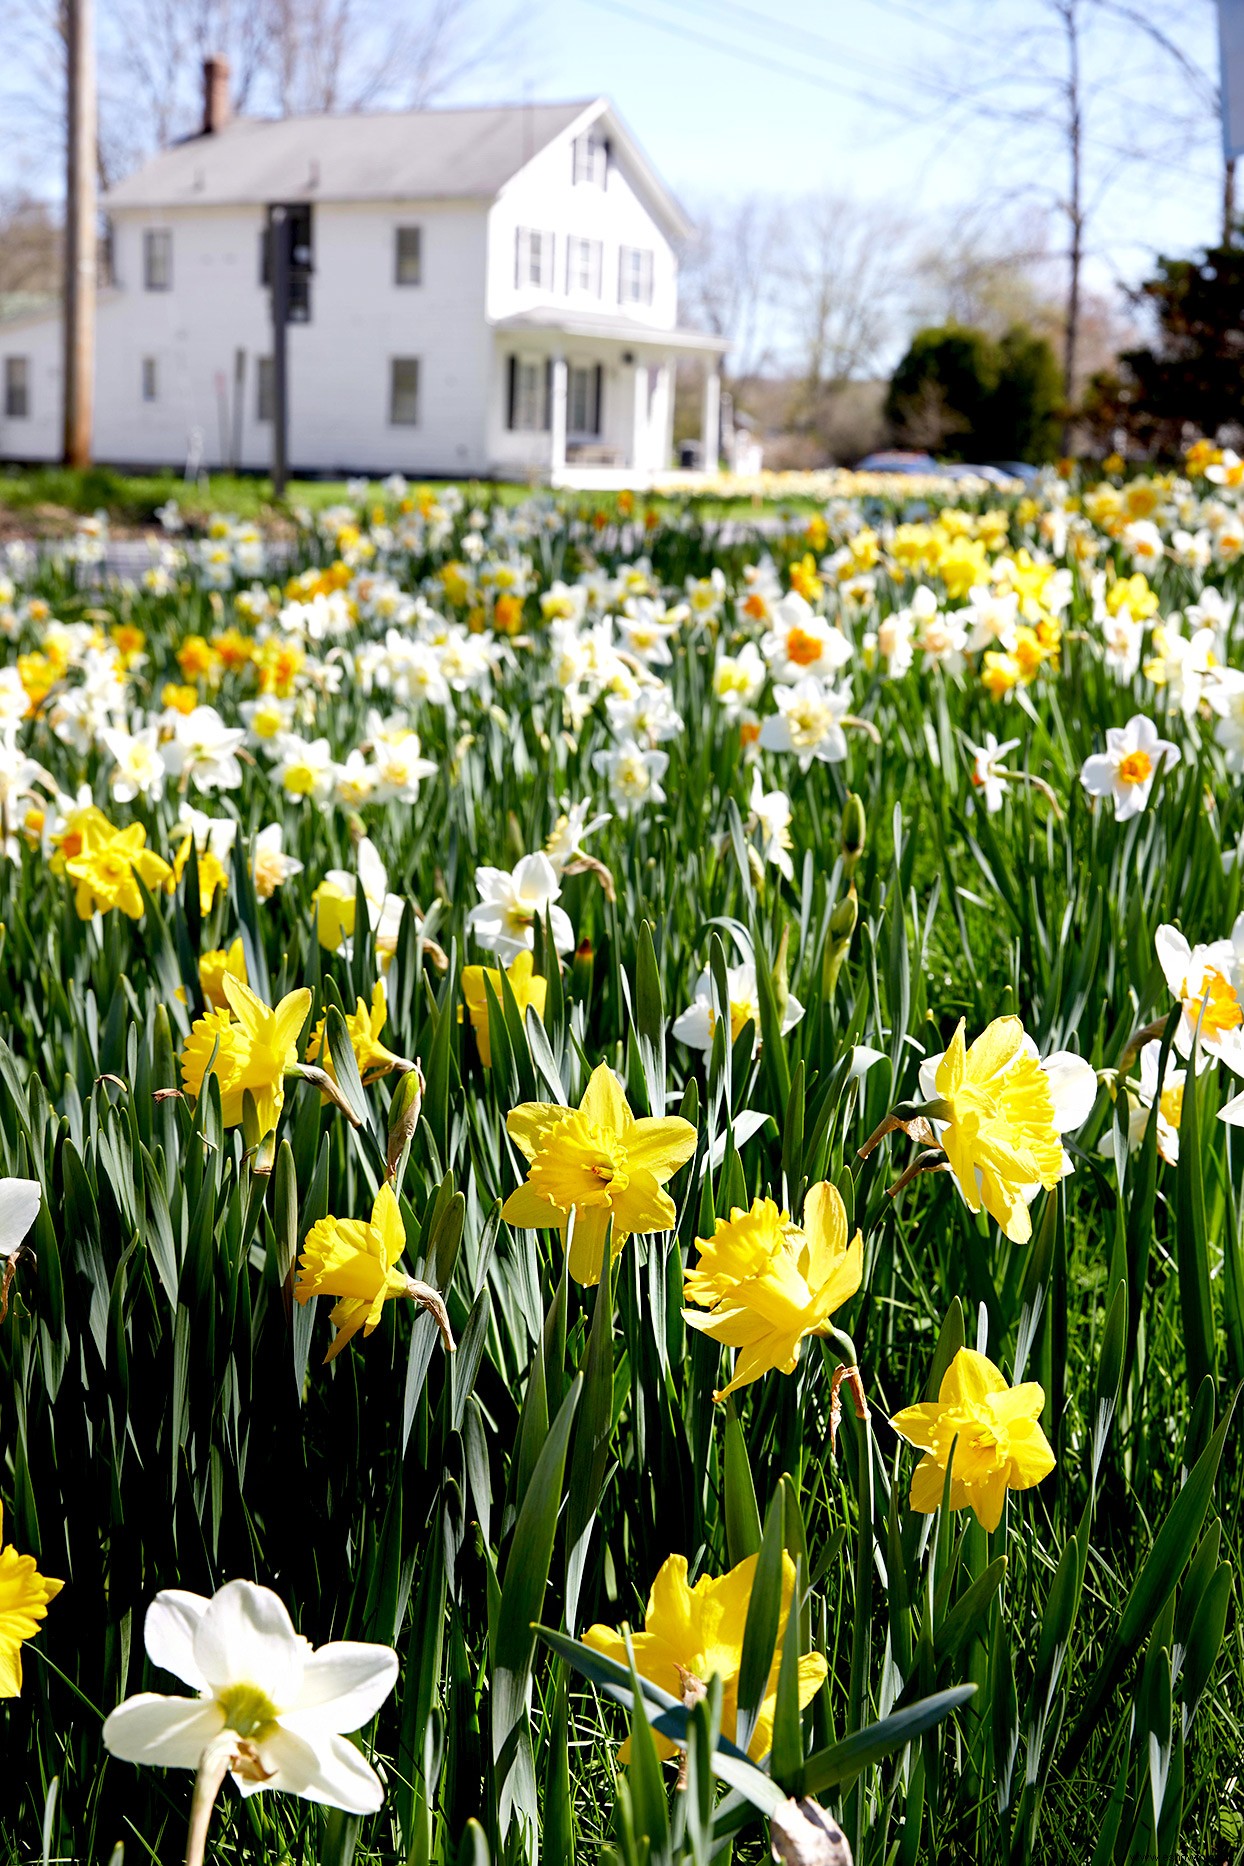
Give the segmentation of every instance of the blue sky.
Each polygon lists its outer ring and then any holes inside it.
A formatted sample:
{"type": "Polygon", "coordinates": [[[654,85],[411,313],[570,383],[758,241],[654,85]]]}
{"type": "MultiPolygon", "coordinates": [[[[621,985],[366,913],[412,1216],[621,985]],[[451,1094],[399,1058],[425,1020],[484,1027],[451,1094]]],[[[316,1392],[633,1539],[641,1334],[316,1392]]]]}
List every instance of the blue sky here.
{"type": "MultiPolygon", "coordinates": [[[[1054,99],[1033,73],[1058,57],[1058,46],[1043,35],[1047,15],[1038,0],[670,0],[534,0],[510,77],[537,99],[608,93],[663,175],[690,205],[755,190],[789,194],[826,187],[936,218],[987,198],[1004,218],[1027,203],[1051,211],[1064,184],[1065,166],[1047,124],[1054,99]],[[965,84],[974,90],[970,111],[958,106],[955,93],[965,84]],[[1017,107],[1033,120],[1018,130],[1009,119],[1017,107]]],[[[1089,232],[1090,278],[1098,287],[1141,276],[1154,249],[1185,250],[1217,233],[1222,185],[1217,122],[1162,55],[1125,27],[1094,27],[1083,54],[1092,85],[1085,154],[1094,210],[1089,232]],[[1172,129],[1172,105],[1191,122],[1172,129]],[[1156,150],[1160,158],[1136,162],[1134,152],[1156,150]]],[[[1213,0],[1144,0],[1147,13],[1183,55],[1217,77],[1213,0]]],[[[492,78],[467,86],[464,95],[498,94],[492,78]]],[[[482,0],[503,16],[506,0],[482,0]]]]}

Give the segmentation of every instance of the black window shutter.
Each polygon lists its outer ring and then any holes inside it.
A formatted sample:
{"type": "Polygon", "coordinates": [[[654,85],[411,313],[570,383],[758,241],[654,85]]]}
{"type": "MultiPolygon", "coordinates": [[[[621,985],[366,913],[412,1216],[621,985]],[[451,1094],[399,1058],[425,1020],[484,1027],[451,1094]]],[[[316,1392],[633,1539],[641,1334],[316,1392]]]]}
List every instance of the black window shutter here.
{"type": "Polygon", "coordinates": [[[544,398],[543,417],[541,425],[543,430],[551,430],[551,416],[553,393],[553,358],[546,359],[544,381],[544,398]]]}
{"type": "Polygon", "coordinates": [[[598,362],[594,369],[593,412],[591,433],[599,438],[601,431],[603,377],[603,366],[598,362]]]}
{"type": "Polygon", "coordinates": [[[517,357],[512,354],[507,357],[507,429],[514,430],[516,422],[517,373],[517,357]]]}

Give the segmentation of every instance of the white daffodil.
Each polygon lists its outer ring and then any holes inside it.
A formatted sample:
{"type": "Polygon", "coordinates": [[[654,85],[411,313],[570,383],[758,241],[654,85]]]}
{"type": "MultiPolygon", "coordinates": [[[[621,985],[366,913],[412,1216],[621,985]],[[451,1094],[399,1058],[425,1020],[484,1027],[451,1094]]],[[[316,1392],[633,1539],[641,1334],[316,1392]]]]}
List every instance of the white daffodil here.
{"type": "Polygon", "coordinates": [[[9,1177],[0,1179],[0,1260],[10,1259],[25,1239],[36,1219],[42,1198],[40,1181],[9,1177]]]}
{"type": "Polygon", "coordinates": [[[562,874],[570,862],[584,855],[583,841],[613,820],[609,812],[591,815],[592,806],[590,800],[582,800],[574,804],[564,800],[564,810],[557,820],[544,848],[544,852],[558,875],[562,874]]]}
{"type": "Polygon", "coordinates": [[[969,743],[968,747],[973,760],[970,781],[979,794],[988,813],[994,814],[1003,808],[1007,779],[1002,770],[1002,762],[1007,753],[1017,748],[1020,743],[1018,738],[999,743],[992,732],[987,732],[982,746],[969,743]]]}
{"type": "Polygon", "coordinates": [[[767,677],[767,669],[754,642],[745,642],[736,655],[720,655],[715,664],[713,676],[713,693],[729,717],[737,717],[758,698],[767,677]]]}
{"type": "Polygon", "coordinates": [[[163,746],[162,755],[169,774],[180,781],[183,789],[188,782],[197,790],[210,791],[239,788],[242,782],[242,772],[237,753],[246,736],[244,729],[227,727],[214,707],[197,705],[189,714],[176,716],[171,740],[163,746]]]}
{"type": "Polygon", "coordinates": [[[621,817],[628,818],[646,806],[666,801],[660,781],[669,765],[668,755],[658,749],[646,748],[630,737],[618,745],[597,751],[593,757],[593,767],[608,780],[611,799],[621,817]]]}
{"type": "Polygon", "coordinates": [[[851,644],[842,631],[813,610],[805,598],[797,592],[790,592],[778,604],[772,618],[773,626],[761,639],[761,650],[776,680],[802,683],[807,676],[828,681],[853,658],[851,644]]]}
{"type": "Polygon", "coordinates": [[[1139,668],[1144,631],[1143,622],[1133,620],[1127,608],[1122,608],[1115,617],[1104,611],[1100,617],[1105,666],[1121,684],[1130,684],[1139,668]]]}
{"type": "Polygon", "coordinates": [[[1181,1003],[1183,1013],[1175,1033],[1175,1046],[1182,1057],[1192,1057],[1195,1046],[1197,1070],[1205,1068],[1211,1060],[1220,1060],[1236,1074],[1244,1075],[1244,1005],[1240,1002],[1244,981],[1244,913],[1234,922],[1231,937],[1191,947],[1182,933],[1172,925],[1162,924],[1155,934],[1156,953],[1170,991],[1181,1003]]]}
{"type": "Polygon", "coordinates": [[[308,741],[293,733],[282,733],[276,741],[277,761],[273,767],[272,780],[297,802],[307,800],[323,802],[333,793],[335,769],[328,740],[324,738],[308,741]]]}
{"type": "Polygon", "coordinates": [[[257,898],[267,901],[284,882],[303,870],[303,864],[283,851],[283,830],[280,824],[272,824],[259,831],[255,838],[253,850],[253,875],[257,898]]]}
{"type": "Polygon", "coordinates": [[[986,649],[1000,649],[1005,652],[1013,652],[1017,639],[1019,597],[1013,589],[995,591],[987,585],[972,586],[969,595],[969,606],[962,612],[963,624],[971,630],[968,640],[969,652],[976,653],[986,649]]]}
{"type": "Polygon", "coordinates": [[[230,817],[214,818],[182,801],[172,834],[176,840],[183,840],[187,836],[193,836],[197,853],[201,855],[210,853],[222,864],[226,863],[231,855],[238,828],[237,820],[230,817]]]}
{"type": "Polygon", "coordinates": [[[231,1771],[241,1795],[278,1789],[358,1815],[379,1810],[385,1793],[378,1775],[347,1736],[371,1720],[392,1690],[399,1670],[395,1651],[382,1645],[340,1641],[316,1649],[295,1631],[283,1602],[271,1589],[234,1579],[210,1599],[178,1589],[158,1593],[145,1618],[145,1642],[149,1660],[190,1687],[196,1697],[143,1693],[124,1700],[104,1722],[106,1749],[125,1762],[198,1770],[209,1747],[232,1736],[231,1771]]]}
{"type": "Polygon", "coordinates": [[[779,788],[766,792],[758,769],[753,771],[749,805],[753,821],[751,826],[760,833],[762,860],[777,867],[788,882],[793,880],[790,827],[792,808],[789,796],[779,788]]]}
{"type": "Polygon", "coordinates": [[[115,800],[120,803],[132,802],[140,796],[156,802],[162,797],[167,773],[164,759],[159,748],[159,726],[149,725],[132,734],[122,727],[104,727],[98,734],[99,741],[115,762],[109,777],[110,789],[115,800]]]}
{"type": "MultiPolygon", "coordinates": [[[[707,1053],[711,1050],[717,1025],[717,1013],[714,1007],[711,971],[706,967],[696,981],[691,1005],[673,1022],[672,1030],[675,1038],[688,1046],[707,1053]]],[[[754,962],[748,961],[727,969],[726,979],[729,998],[730,1040],[734,1043],[750,1021],[759,1037],[760,1029],[760,1008],[758,980],[754,962]]],[[[798,1023],[804,1014],[804,1008],[793,995],[788,994],[781,1024],[783,1036],[798,1023]]]]}
{"type": "Polygon", "coordinates": [[[417,733],[408,730],[398,735],[383,735],[373,743],[374,801],[412,803],[417,799],[421,781],[436,776],[437,764],[421,755],[421,743],[417,733]]]}
{"type": "Polygon", "coordinates": [[[1141,812],[1146,806],[1158,773],[1178,762],[1181,754],[1178,746],[1161,738],[1154,723],[1142,715],[1134,715],[1124,727],[1107,728],[1107,748],[1105,752],[1091,755],[1081,768],[1080,780],[1085,790],[1094,797],[1112,796],[1117,820],[1124,821],[1141,812]]]}
{"type": "MultiPolygon", "coordinates": [[[[1135,1151],[1143,1141],[1155,1100],[1158,1104],[1156,1127],[1156,1142],[1159,1156],[1169,1164],[1176,1164],[1179,1156],[1179,1136],[1186,1071],[1177,1067],[1175,1055],[1168,1053],[1165,1077],[1159,1085],[1159,1067],[1162,1044],[1152,1039],[1140,1051],[1140,1081],[1129,1079],[1119,1082],[1119,1089],[1127,1094],[1129,1151],[1135,1151]]],[[[1108,1158],[1113,1156],[1113,1137],[1109,1129],[1099,1144],[1099,1154],[1108,1158]]]]}
{"type": "Polygon", "coordinates": [[[1145,574],[1149,574],[1165,554],[1165,546],[1160,532],[1152,520],[1140,519],[1125,526],[1121,540],[1124,549],[1130,553],[1136,566],[1145,574]]]}
{"type": "Polygon", "coordinates": [[[671,610],[662,602],[645,597],[630,600],[615,620],[622,646],[647,666],[670,664],[672,660],[670,640],[677,635],[688,615],[687,605],[678,605],[671,610]]]}
{"type": "Polygon", "coordinates": [[[841,762],[847,757],[847,741],[840,722],[847,713],[850,705],[849,686],[835,691],[814,677],[806,677],[793,686],[776,685],[773,694],[778,711],[763,721],[759,743],[766,749],[796,754],[801,770],[807,772],[814,760],[841,762]]]}
{"type": "Polygon", "coordinates": [[[1192,719],[1198,710],[1208,676],[1217,665],[1216,632],[1212,627],[1198,627],[1189,635],[1183,634],[1179,617],[1173,615],[1168,621],[1155,627],[1152,634],[1153,655],[1143,665],[1144,676],[1157,687],[1165,689],[1167,712],[1182,712],[1185,718],[1192,719]]]}
{"type": "Polygon", "coordinates": [[[1206,684],[1205,697],[1217,720],[1214,730],[1215,741],[1224,750],[1226,770],[1234,774],[1244,773],[1244,673],[1235,668],[1221,667],[1214,670],[1214,678],[1206,684]]]}
{"type": "Polygon", "coordinates": [[[467,925],[483,948],[496,953],[507,966],[522,951],[534,948],[534,922],[549,919],[557,952],[573,950],[574,932],[565,910],[556,905],[561,891],[557,872],[546,854],[540,852],[524,856],[510,873],[487,865],[476,868],[475,881],[480,900],[467,914],[467,925]]]}

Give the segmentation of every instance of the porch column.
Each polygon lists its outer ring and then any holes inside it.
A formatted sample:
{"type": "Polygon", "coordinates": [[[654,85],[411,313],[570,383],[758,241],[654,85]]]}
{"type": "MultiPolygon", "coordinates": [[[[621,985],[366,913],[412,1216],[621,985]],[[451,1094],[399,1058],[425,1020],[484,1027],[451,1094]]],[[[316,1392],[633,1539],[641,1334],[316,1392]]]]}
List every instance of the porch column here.
{"type": "Polygon", "coordinates": [[[565,355],[555,355],[552,359],[550,386],[550,429],[551,433],[550,478],[555,484],[563,472],[566,464],[567,434],[568,372],[565,355]]]}
{"type": "Polygon", "coordinates": [[[631,450],[629,464],[632,469],[641,469],[646,466],[648,397],[648,378],[646,365],[636,361],[633,377],[633,412],[631,450]]]}
{"type": "Polygon", "coordinates": [[[720,407],[721,385],[717,361],[713,358],[706,366],[703,388],[701,447],[703,468],[706,473],[717,473],[720,465],[720,407]]]}

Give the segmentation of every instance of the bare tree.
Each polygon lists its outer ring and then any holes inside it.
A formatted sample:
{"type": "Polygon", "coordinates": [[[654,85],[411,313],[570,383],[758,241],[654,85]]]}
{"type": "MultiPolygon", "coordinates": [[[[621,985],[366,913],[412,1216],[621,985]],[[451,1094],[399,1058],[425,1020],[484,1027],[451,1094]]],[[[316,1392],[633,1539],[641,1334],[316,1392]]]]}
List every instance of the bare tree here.
{"type": "MultiPolygon", "coordinates": [[[[229,60],[234,108],[262,115],[428,106],[467,76],[501,68],[515,56],[526,18],[517,11],[498,25],[476,0],[269,0],[99,0],[101,181],[108,185],[151,153],[200,127],[202,60],[213,53],[229,60]]],[[[0,61],[0,155],[10,173],[24,162],[29,189],[49,192],[55,183],[63,137],[64,54],[58,0],[0,0],[5,55],[0,61]]]]}
{"type": "Polygon", "coordinates": [[[680,255],[680,314],[689,324],[729,339],[728,368],[733,381],[757,376],[772,366],[774,359],[774,316],[783,213],[770,196],[750,195],[733,202],[705,207],[697,216],[696,231],[680,255]]]}
{"type": "Polygon", "coordinates": [[[790,353],[811,399],[841,383],[874,373],[882,366],[911,286],[906,221],[892,210],[831,192],[810,195],[792,203],[785,219],[782,244],[786,255],[779,277],[790,353]]]}

